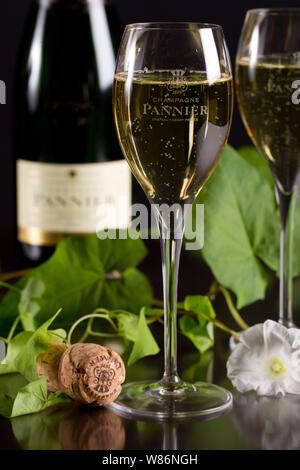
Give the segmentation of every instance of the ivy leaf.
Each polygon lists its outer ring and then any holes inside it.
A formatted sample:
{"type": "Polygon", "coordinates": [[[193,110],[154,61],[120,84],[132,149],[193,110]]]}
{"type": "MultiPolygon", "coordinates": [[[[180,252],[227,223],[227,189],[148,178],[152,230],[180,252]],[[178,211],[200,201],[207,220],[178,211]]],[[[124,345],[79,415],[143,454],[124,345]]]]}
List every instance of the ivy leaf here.
{"type": "Polygon", "coordinates": [[[162,317],[162,321],[164,317],[164,310],[161,308],[156,308],[144,307],[144,313],[147,318],[149,316],[154,317],[158,317],[156,318],[162,317]]]}
{"type": "MultiPolygon", "coordinates": [[[[294,249],[293,250],[293,275],[295,276],[299,276],[300,274],[300,249],[299,251],[300,243],[300,197],[296,206],[295,215],[295,216],[293,240],[294,249]]],[[[277,258],[277,273],[279,277],[279,258],[277,258]]],[[[278,251],[279,253],[279,249],[278,247],[278,251]]]]}
{"type": "Polygon", "coordinates": [[[0,365],[0,375],[9,374],[17,372],[14,362],[17,356],[18,356],[33,334],[33,332],[24,331],[20,333],[13,338],[8,345],[7,349],[7,353],[5,358],[0,365]]]}
{"type": "Polygon", "coordinates": [[[137,339],[138,332],[139,316],[131,313],[125,312],[124,313],[120,312],[117,317],[118,325],[119,332],[120,336],[134,343],[137,339]]]}
{"type": "Polygon", "coordinates": [[[202,353],[200,357],[198,356],[194,364],[185,369],[182,378],[187,381],[192,383],[199,381],[211,383],[213,382],[213,373],[214,357],[214,353],[212,350],[208,350],[203,355],[202,353]]]}
{"type": "Polygon", "coordinates": [[[144,309],[142,309],[140,313],[139,318],[137,329],[136,338],[130,356],[128,360],[128,366],[130,366],[140,359],[144,357],[157,354],[160,350],[154,338],[148,325],[147,324],[145,316],[144,309]]]}
{"type": "Polygon", "coordinates": [[[0,415],[5,416],[3,417],[9,418],[11,415],[11,413],[13,405],[13,399],[9,396],[5,394],[1,393],[0,396],[0,415]]]}
{"type": "MultiPolygon", "coordinates": [[[[280,276],[280,212],[277,204],[274,200],[274,207],[272,227],[274,223],[274,231],[270,230],[268,236],[270,237],[261,245],[257,254],[268,267],[274,271],[275,271],[278,277],[280,276]]],[[[294,246],[293,253],[293,276],[295,277],[300,275],[300,250],[296,248],[300,246],[300,199],[296,202],[293,239],[294,246]]],[[[261,162],[261,170],[264,174],[266,179],[270,181],[271,188],[274,188],[274,182],[270,170],[264,159],[254,148],[248,147],[243,147],[238,151],[244,158],[253,160],[257,166],[259,161],[261,162]]],[[[288,221],[287,228],[287,238],[289,235],[290,223],[288,221]]],[[[294,196],[297,200],[298,195],[295,190],[294,196]]]]}
{"type": "Polygon", "coordinates": [[[19,333],[22,337],[18,344],[19,350],[13,360],[13,364],[16,370],[20,373],[30,382],[37,379],[37,370],[36,363],[38,356],[46,351],[51,343],[57,341],[58,335],[60,337],[62,333],[66,336],[65,332],[60,330],[52,332],[47,330],[60,313],[60,309],[56,314],[47,321],[40,327],[26,340],[24,334],[29,332],[19,333]]]}
{"type": "MultiPolygon", "coordinates": [[[[204,314],[209,317],[214,318],[216,317],[216,315],[213,307],[211,301],[207,298],[209,297],[198,295],[192,295],[194,296],[189,296],[185,297],[184,304],[184,309],[187,311],[192,311],[196,313],[203,314],[204,314]]],[[[202,320],[204,320],[205,322],[205,320],[202,316],[202,320]]]]}
{"type": "Polygon", "coordinates": [[[60,329],[58,330],[48,331],[47,328],[57,316],[59,312],[35,332],[24,331],[15,336],[9,343],[6,356],[4,360],[0,365],[0,376],[19,372],[29,380],[36,376],[36,360],[39,354],[46,351],[50,343],[62,341],[66,338],[66,332],[60,329]]]}
{"type": "MultiPolygon", "coordinates": [[[[183,306],[186,311],[191,311],[199,314],[195,319],[187,315],[181,316],[179,320],[179,331],[184,335],[189,338],[198,350],[203,353],[209,349],[214,345],[214,327],[212,323],[207,321],[201,314],[213,318],[217,317],[210,301],[207,297],[199,295],[195,295],[193,296],[186,296],[183,306]]],[[[164,311],[160,309],[145,308],[143,309],[145,316],[160,317],[163,319],[164,311]]]]}
{"type": "Polygon", "coordinates": [[[20,374],[16,373],[8,375],[4,375],[0,377],[0,393],[3,394],[7,395],[13,399],[15,398],[19,390],[23,387],[28,383],[26,379],[20,374]]]}
{"type": "Polygon", "coordinates": [[[49,407],[62,403],[67,403],[71,401],[70,399],[60,392],[56,393],[57,394],[51,393],[48,395],[46,377],[41,378],[28,384],[20,390],[15,399],[12,407],[11,418],[30,414],[39,412],[49,407]]]}
{"type": "Polygon", "coordinates": [[[180,332],[189,339],[200,352],[200,353],[204,353],[214,345],[213,333],[213,329],[206,327],[209,325],[202,325],[193,318],[187,315],[180,316],[179,322],[180,332]]]}
{"type": "Polygon", "coordinates": [[[46,377],[42,378],[28,384],[20,390],[15,399],[12,409],[11,417],[21,416],[41,411],[44,407],[45,402],[47,402],[47,394],[48,396],[46,381],[46,377]]]}
{"type": "Polygon", "coordinates": [[[15,397],[10,394],[0,393],[0,414],[8,418],[12,418],[39,412],[51,406],[63,403],[67,403],[71,401],[71,399],[61,392],[48,394],[47,387],[46,377],[42,377],[42,378],[27,384],[21,387],[15,397]]]}
{"type": "Polygon", "coordinates": [[[184,301],[184,310],[197,313],[196,319],[188,315],[184,315],[180,318],[179,323],[180,332],[191,340],[191,341],[200,352],[202,354],[204,353],[214,345],[214,329],[213,324],[200,314],[206,315],[208,317],[215,318],[216,314],[210,301],[207,297],[199,295],[187,296],[184,301]]]}
{"type": "MultiPolygon", "coordinates": [[[[118,327],[120,336],[132,342],[136,342],[139,332],[138,332],[140,316],[127,312],[123,312],[119,311],[117,315],[118,327]]],[[[150,316],[160,317],[161,315],[163,318],[164,312],[160,309],[153,309],[149,307],[143,307],[142,311],[145,317],[150,316]]]]}
{"type": "Polygon", "coordinates": [[[205,239],[202,254],[219,283],[229,288],[237,295],[238,309],[257,300],[264,298],[266,287],[268,283],[268,272],[262,261],[273,268],[278,245],[279,235],[278,210],[276,204],[273,184],[268,172],[267,165],[261,156],[251,148],[250,152],[245,148],[239,153],[227,144],[216,170],[199,195],[195,203],[205,203],[205,239]]]}
{"type": "MultiPolygon", "coordinates": [[[[117,308],[132,311],[137,314],[144,305],[150,305],[152,300],[152,290],[148,278],[135,268],[143,260],[147,253],[144,243],[139,239],[135,240],[118,238],[113,240],[100,240],[93,234],[85,237],[68,237],[59,244],[53,256],[45,263],[31,271],[30,275],[26,276],[15,285],[22,290],[30,277],[38,278],[46,287],[40,303],[41,310],[31,317],[33,325],[35,329],[49,318],[49,312],[57,311],[62,305],[64,309],[58,321],[59,326],[68,327],[72,325],[76,319],[100,306],[109,310],[117,308]]],[[[0,305],[0,335],[5,336],[17,315],[19,300],[19,294],[11,290],[5,296],[0,305]]],[[[125,236],[125,232],[120,231],[120,237],[125,236]]]]}
{"type": "Polygon", "coordinates": [[[255,166],[263,177],[269,184],[271,188],[274,188],[274,181],[271,172],[267,163],[265,159],[262,155],[255,147],[251,146],[243,146],[238,149],[239,155],[247,162],[251,165],[256,165],[255,166]]]}
{"type": "Polygon", "coordinates": [[[45,290],[45,285],[41,280],[30,277],[27,282],[25,287],[22,289],[19,303],[18,308],[21,319],[22,324],[25,331],[34,331],[35,325],[34,318],[41,308],[38,302],[45,290]]]}
{"type": "Polygon", "coordinates": [[[143,305],[150,305],[152,301],[152,291],[147,277],[135,268],[127,268],[122,275],[122,279],[120,282],[104,283],[101,299],[101,305],[109,305],[111,310],[124,309],[129,309],[133,312],[139,312],[139,311],[143,305]]]}
{"type": "MultiPolygon", "coordinates": [[[[271,218],[272,220],[266,222],[267,235],[263,239],[257,252],[258,257],[272,270],[279,276],[280,258],[280,211],[274,197],[273,200],[273,214],[271,218]],[[272,224],[268,229],[269,222],[272,224]]],[[[271,193],[274,194],[274,181],[270,170],[264,158],[254,147],[244,146],[238,150],[239,155],[243,157],[247,162],[256,168],[268,183],[271,189],[271,193]]],[[[293,276],[295,277],[300,275],[300,251],[296,248],[300,246],[300,198],[296,204],[295,217],[294,239],[293,266],[293,276]]],[[[263,200],[259,199],[258,203],[260,207],[263,200]]],[[[263,226],[264,221],[261,217],[262,224],[263,226]]],[[[258,217],[260,214],[260,209],[258,212],[258,217]]]]}

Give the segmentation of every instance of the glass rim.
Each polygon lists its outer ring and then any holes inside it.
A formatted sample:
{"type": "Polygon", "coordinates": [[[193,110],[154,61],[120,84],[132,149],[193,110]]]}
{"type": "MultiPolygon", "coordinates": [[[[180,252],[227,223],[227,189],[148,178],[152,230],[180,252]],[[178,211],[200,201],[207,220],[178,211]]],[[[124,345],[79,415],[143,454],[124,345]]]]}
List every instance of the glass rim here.
{"type": "Polygon", "coordinates": [[[157,30],[196,30],[207,29],[222,30],[222,26],[217,24],[201,22],[174,22],[143,22],[131,23],[126,25],[125,30],[157,30]]]}
{"type": "Polygon", "coordinates": [[[272,8],[256,8],[247,10],[246,14],[253,14],[262,15],[266,14],[273,15],[281,15],[300,14],[300,8],[294,7],[276,7],[272,8]]]}

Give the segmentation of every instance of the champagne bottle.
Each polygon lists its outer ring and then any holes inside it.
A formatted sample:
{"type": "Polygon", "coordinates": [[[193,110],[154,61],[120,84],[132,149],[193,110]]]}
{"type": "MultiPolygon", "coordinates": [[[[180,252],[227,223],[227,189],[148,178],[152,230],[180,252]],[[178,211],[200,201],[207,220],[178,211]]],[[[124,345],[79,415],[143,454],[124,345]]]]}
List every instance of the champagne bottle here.
{"type": "Polygon", "coordinates": [[[16,131],[17,187],[17,236],[26,258],[33,262],[41,262],[51,254],[59,241],[67,235],[92,233],[105,227],[126,227],[131,203],[131,173],[121,153],[113,125],[111,100],[116,51],[120,38],[113,5],[104,0],[38,0],[33,6],[25,32],[17,76],[16,131]]]}

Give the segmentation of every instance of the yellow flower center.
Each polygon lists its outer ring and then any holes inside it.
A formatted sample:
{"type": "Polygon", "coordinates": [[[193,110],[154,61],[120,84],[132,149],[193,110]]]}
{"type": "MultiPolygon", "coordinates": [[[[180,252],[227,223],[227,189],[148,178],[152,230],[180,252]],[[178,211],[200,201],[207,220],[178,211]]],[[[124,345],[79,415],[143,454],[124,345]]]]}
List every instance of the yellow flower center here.
{"type": "Polygon", "coordinates": [[[276,359],[273,359],[270,364],[270,368],[271,372],[277,375],[278,375],[285,371],[285,368],[282,362],[276,359]]]}

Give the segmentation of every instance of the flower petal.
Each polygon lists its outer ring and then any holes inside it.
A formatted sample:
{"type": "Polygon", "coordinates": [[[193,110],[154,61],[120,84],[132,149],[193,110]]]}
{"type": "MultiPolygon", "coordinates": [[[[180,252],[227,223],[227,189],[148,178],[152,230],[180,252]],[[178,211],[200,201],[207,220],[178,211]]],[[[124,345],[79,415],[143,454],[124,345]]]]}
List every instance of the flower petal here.
{"type": "Polygon", "coordinates": [[[289,389],[289,393],[298,394],[300,394],[300,349],[293,351],[291,355],[291,363],[290,372],[287,378],[285,379],[288,381],[287,386],[288,391],[289,389]]]}
{"type": "Polygon", "coordinates": [[[292,345],[293,350],[294,349],[296,349],[300,348],[300,329],[296,328],[289,328],[288,331],[290,339],[289,340],[292,345]]]}
{"type": "Polygon", "coordinates": [[[254,389],[258,395],[267,396],[283,396],[283,398],[286,394],[286,391],[284,387],[280,382],[269,380],[264,380],[255,387],[254,389]]]}
{"type": "Polygon", "coordinates": [[[261,381],[262,371],[262,365],[259,356],[254,352],[248,349],[244,344],[240,343],[235,348],[227,362],[227,374],[230,379],[237,390],[243,393],[253,389],[253,384],[257,384],[261,381]]]}
{"type": "Polygon", "coordinates": [[[271,320],[267,320],[263,325],[264,346],[267,354],[269,354],[274,350],[278,351],[286,348],[290,351],[291,347],[290,336],[287,328],[277,322],[271,320]]]}
{"type": "Polygon", "coordinates": [[[250,350],[251,350],[255,347],[256,348],[263,348],[264,346],[263,328],[263,324],[257,324],[250,328],[249,328],[240,335],[240,342],[246,347],[250,350]]]}
{"type": "Polygon", "coordinates": [[[230,379],[239,392],[244,393],[253,389],[258,395],[273,396],[283,396],[287,393],[300,394],[300,330],[296,329],[289,329],[271,320],[267,320],[264,324],[257,324],[242,333],[240,337],[241,341],[235,348],[231,354],[227,362],[227,374],[230,379]]]}

